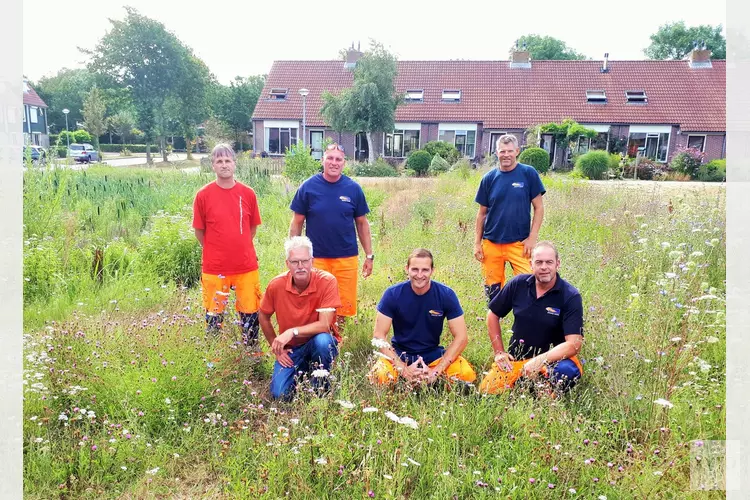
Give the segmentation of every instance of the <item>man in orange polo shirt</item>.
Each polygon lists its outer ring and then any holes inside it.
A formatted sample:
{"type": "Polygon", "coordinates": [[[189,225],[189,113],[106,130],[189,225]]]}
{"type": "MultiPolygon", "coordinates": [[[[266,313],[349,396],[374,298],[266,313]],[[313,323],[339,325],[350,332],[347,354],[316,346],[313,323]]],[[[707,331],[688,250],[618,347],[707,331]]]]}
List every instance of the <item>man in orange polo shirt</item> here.
{"type": "Polygon", "coordinates": [[[479,206],[476,219],[474,256],[481,263],[485,282],[485,292],[489,302],[497,295],[504,284],[506,263],[510,263],[514,276],[524,273],[531,273],[529,262],[543,219],[544,210],[542,196],[546,192],[539,175],[534,167],[516,162],[520,151],[517,138],[510,134],[504,134],[497,141],[498,167],[486,173],[481,180],[475,199],[479,206]],[[533,207],[533,221],[530,221],[530,206],[533,207]]]}
{"type": "Polygon", "coordinates": [[[234,150],[227,144],[217,144],[211,152],[212,167],[216,175],[216,180],[201,188],[196,195],[193,207],[193,226],[195,234],[203,249],[201,278],[203,302],[206,313],[207,330],[215,332],[222,328],[224,311],[229,299],[230,291],[234,287],[236,296],[235,307],[240,317],[243,343],[250,346],[257,344],[258,334],[258,310],[261,294],[257,258],[253,240],[261,220],[256,196],[253,189],[233,178],[236,168],[234,150]]]}
{"type": "Polygon", "coordinates": [[[306,226],[306,234],[312,242],[316,251],[315,267],[329,272],[337,278],[342,305],[337,311],[338,316],[347,317],[355,316],[357,309],[358,258],[357,235],[366,254],[361,274],[366,278],[372,273],[374,256],[372,246],[370,227],[366,215],[369,210],[362,188],[350,178],[341,174],[345,164],[344,148],[335,143],[328,146],[324,152],[323,163],[323,171],[307,179],[299,188],[290,206],[294,213],[290,224],[289,237],[301,235],[304,223],[306,226]]]}
{"type": "Polygon", "coordinates": [[[341,306],[336,278],[328,272],[313,268],[313,245],[306,236],[291,237],[285,244],[286,262],[288,270],[270,281],[260,304],[260,325],[276,358],[270,387],[272,398],[292,399],[295,386],[295,373],[313,370],[312,385],[315,390],[328,389],[328,371],[338,352],[339,337],[335,323],[335,309],[341,306]],[[275,312],[280,334],[276,333],[270,319],[275,312]]]}

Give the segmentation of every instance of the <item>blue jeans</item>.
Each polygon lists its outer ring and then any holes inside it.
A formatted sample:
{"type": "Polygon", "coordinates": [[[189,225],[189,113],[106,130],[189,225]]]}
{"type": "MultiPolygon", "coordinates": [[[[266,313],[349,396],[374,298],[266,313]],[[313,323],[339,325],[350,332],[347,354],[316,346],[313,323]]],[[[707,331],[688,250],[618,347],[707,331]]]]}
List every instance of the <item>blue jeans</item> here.
{"type": "MultiPolygon", "coordinates": [[[[291,399],[296,383],[295,376],[299,371],[304,373],[316,368],[329,370],[334,359],[338,355],[337,340],[328,332],[317,334],[304,344],[294,347],[289,354],[295,367],[285,368],[276,360],[270,385],[271,396],[275,399],[291,399]]],[[[328,387],[328,377],[312,377],[312,384],[315,389],[328,387]]]]}

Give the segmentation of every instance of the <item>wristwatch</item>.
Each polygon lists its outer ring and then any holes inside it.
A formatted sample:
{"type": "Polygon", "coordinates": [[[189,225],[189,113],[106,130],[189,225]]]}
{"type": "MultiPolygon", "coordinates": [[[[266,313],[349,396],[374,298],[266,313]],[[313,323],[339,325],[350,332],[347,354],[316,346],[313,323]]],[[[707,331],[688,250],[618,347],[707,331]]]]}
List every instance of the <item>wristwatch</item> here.
{"type": "Polygon", "coordinates": [[[299,334],[299,330],[297,328],[293,328],[292,331],[294,337],[297,337],[299,334]]]}
{"type": "Polygon", "coordinates": [[[371,255],[366,255],[366,259],[370,260],[374,260],[374,254],[369,254],[371,255]]]}

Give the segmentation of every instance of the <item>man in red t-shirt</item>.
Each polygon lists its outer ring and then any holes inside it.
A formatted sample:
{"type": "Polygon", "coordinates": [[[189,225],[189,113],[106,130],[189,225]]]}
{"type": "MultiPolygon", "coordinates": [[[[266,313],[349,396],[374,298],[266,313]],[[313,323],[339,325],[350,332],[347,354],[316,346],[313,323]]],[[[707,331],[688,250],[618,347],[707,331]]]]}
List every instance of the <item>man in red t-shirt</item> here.
{"type": "Polygon", "coordinates": [[[235,306],[241,321],[243,342],[247,345],[257,344],[258,334],[258,311],[261,295],[257,258],[253,240],[261,220],[256,195],[252,188],[234,179],[236,166],[234,150],[228,144],[217,144],[211,152],[212,167],[216,175],[216,180],[201,188],[196,195],[193,207],[193,226],[196,237],[203,248],[202,261],[202,287],[203,305],[206,310],[207,330],[216,332],[222,327],[224,310],[228,301],[230,289],[234,287],[236,297],[235,306]]]}
{"type": "Polygon", "coordinates": [[[315,390],[328,389],[328,371],[338,352],[338,344],[341,340],[335,324],[336,308],[341,306],[337,281],[332,274],[312,267],[313,249],[311,241],[305,236],[295,236],[285,242],[287,272],[281,274],[269,282],[260,306],[260,325],[276,358],[270,388],[272,397],[290,399],[294,393],[295,373],[312,371],[312,385],[315,390]],[[271,322],[271,317],[275,312],[280,334],[277,335],[271,322]]]}

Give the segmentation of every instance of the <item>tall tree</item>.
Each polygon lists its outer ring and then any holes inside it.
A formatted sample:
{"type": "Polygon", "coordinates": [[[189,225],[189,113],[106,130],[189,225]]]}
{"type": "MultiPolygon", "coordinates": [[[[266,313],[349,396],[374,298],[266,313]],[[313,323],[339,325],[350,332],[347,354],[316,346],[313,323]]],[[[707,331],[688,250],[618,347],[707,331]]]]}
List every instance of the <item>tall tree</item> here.
{"type": "Polygon", "coordinates": [[[239,148],[244,149],[243,143],[248,131],[252,131],[252,115],[265,83],[265,75],[258,75],[245,78],[238,76],[227,86],[217,84],[212,86],[210,101],[213,115],[229,127],[232,131],[239,148]]]}
{"type": "Polygon", "coordinates": [[[63,109],[69,109],[68,124],[71,130],[75,130],[77,122],[84,121],[82,112],[84,99],[89,92],[96,84],[96,76],[86,69],[71,69],[63,68],[53,76],[41,78],[36,84],[32,83],[33,87],[49,107],[48,121],[51,130],[58,134],[65,129],[66,121],[63,109]]]}
{"type": "Polygon", "coordinates": [[[83,104],[83,116],[86,130],[92,135],[94,146],[98,151],[99,148],[99,136],[103,134],[107,131],[106,104],[102,93],[98,87],[94,87],[85,98],[83,104]]]}
{"type": "Polygon", "coordinates": [[[122,144],[125,144],[132,130],[136,125],[136,118],[133,112],[128,110],[121,110],[108,118],[108,123],[109,129],[119,136],[122,144]]]}
{"type": "Polygon", "coordinates": [[[668,23],[660,26],[656,33],[651,35],[651,44],[644,50],[644,54],[651,59],[682,59],[692,51],[695,42],[703,44],[712,52],[712,59],[726,59],[726,40],[722,32],[722,26],[701,25],[687,28],[683,20],[675,23],[668,23]]]}
{"type": "Polygon", "coordinates": [[[188,160],[192,159],[192,142],[196,139],[197,126],[209,117],[208,96],[209,87],[215,80],[204,62],[191,54],[182,61],[183,67],[183,77],[180,81],[174,95],[168,99],[167,106],[170,115],[176,122],[179,130],[185,140],[188,160]]]}
{"type": "Polygon", "coordinates": [[[358,61],[354,70],[352,87],[345,89],[336,96],[325,92],[323,96],[324,103],[321,109],[323,115],[333,119],[346,131],[366,133],[369,153],[368,161],[372,163],[375,158],[375,146],[371,135],[376,132],[389,132],[393,130],[395,110],[403,99],[395,90],[395,79],[397,75],[397,62],[395,56],[386,50],[383,45],[372,40],[370,47],[358,61]]]}
{"type": "Polygon", "coordinates": [[[173,94],[183,75],[183,59],[189,56],[189,52],[175,36],[166,30],[163,24],[143,16],[131,7],[125,7],[127,15],[123,21],[109,19],[113,27],[99,42],[93,51],[84,51],[91,56],[89,66],[92,71],[106,75],[123,87],[129,90],[138,118],[139,127],[144,133],[147,146],[147,162],[152,163],[150,145],[156,137],[160,111],[163,109],[166,99],[173,94]]]}
{"type": "Polygon", "coordinates": [[[532,60],[583,60],[587,59],[585,55],[577,52],[561,40],[550,36],[542,36],[534,34],[521,36],[517,41],[517,46],[522,48],[525,43],[527,49],[530,53],[532,60]]]}

